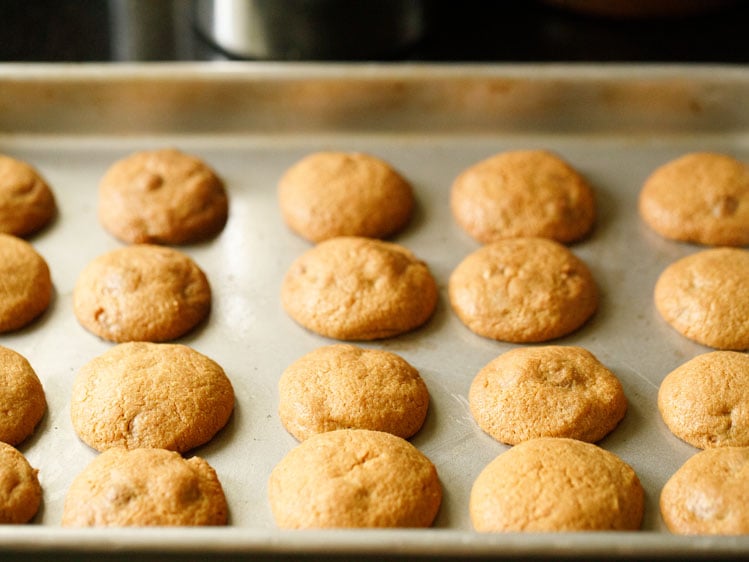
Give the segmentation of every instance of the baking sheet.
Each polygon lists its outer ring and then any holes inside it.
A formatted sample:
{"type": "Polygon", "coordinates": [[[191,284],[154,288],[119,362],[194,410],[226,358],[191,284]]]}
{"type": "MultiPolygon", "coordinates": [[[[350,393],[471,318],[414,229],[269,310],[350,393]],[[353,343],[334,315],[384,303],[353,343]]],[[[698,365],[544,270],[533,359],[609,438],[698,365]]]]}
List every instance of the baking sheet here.
{"type": "Polygon", "coordinates": [[[657,504],[660,487],[696,450],[673,437],[657,415],[656,396],[659,383],[671,369],[707,349],[682,337],[662,322],[652,305],[652,288],[662,268],[699,248],[662,239],[647,229],[637,217],[636,197],[643,180],[657,166],[690,150],[714,150],[749,159],[749,115],[743,103],[749,93],[749,72],[727,67],[334,65],[213,63],[106,66],[0,65],[0,152],[28,161],[48,179],[57,198],[61,214],[51,227],[29,239],[50,265],[56,292],[51,307],[39,321],[16,333],[0,335],[0,343],[26,355],[45,386],[49,409],[33,437],[19,447],[39,473],[44,492],[43,507],[30,526],[0,527],[0,548],[28,551],[114,549],[254,553],[345,553],[472,555],[619,555],[706,553],[712,555],[749,553],[749,538],[673,538],[663,526],[657,504]],[[621,425],[599,444],[633,466],[647,491],[643,530],[637,533],[589,533],[530,535],[483,535],[473,532],[468,514],[469,487],[482,468],[507,448],[481,432],[471,418],[465,397],[477,370],[513,345],[481,338],[464,327],[450,309],[445,288],[451,270],[478,245],[453,223],[448,202],[450,183],[464,168],[498,151],[538,147],[558,152],[589,179],[597,195],[598,221],[592,236],[570,248],[588,263],[602,291],[599,311],[582,329],[553,343],[586,347],[621,378],[630,406],[621,425]],[[427,262],[441,289],[437,312],[425,327],[400,337],[360,344],[397,352],[419,369],[431,392],[431,405],[424,427],[411,441],[437,465],[445,500],[432,530],[280,532],[275,528],[265,495],[270,470],[297,442],[283,430],[277,415],[277,381],[285,366],[307,352],[333,342],[304,330],[285,315],[278,300],[281,280],[290,263],[311,245],[286,230],[277,207],[275,185],[285,168],[317,149],[367,151],[392,163],[412,182],[419,201],[416,216],[406,231],[393,238],[427,262]],[[59,525],[65,493],[72,479],[96,454],[77,439],[69,419],[70,389],[78,368],[112,346],[80,328],[72,312],[71,293],[79,272],[94,257],[122,245],[100,228],[95,213],[98,181],[112,162],[137,150],[172,146],[206,159],[225,180],[230,197],[230,218],[222,235],[207,243],[181,247],[204,268],[212,284],[214,304],[209,321],[181,340],[223,365],[236,390],[236,409],[226,428],[212,442],[193,451],[216,468],[230,504],[230,526],[224,529],[62,529],[59,525]]]}

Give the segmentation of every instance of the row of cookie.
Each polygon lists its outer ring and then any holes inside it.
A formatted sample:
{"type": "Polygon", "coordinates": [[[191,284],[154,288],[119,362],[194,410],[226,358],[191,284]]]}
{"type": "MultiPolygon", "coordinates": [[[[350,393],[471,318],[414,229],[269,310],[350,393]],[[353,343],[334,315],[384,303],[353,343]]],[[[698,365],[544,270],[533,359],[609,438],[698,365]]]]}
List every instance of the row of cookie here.
{"type": "MultiPolygon", "coordinates": [[[[200,159],[173,149],[138,152],[115,162],[101,179],[98,195],[98,215],[101,225],[119,240],[128,243],[182,244],[196,242],[216,235],[223,229],[228,217],[228,198],[223,182],[213,169],[200,159]]],[[[42,229],[54,218],[58,210],[52,190],[40,173],[29,164],[8,156],[0,155],[0,232],[25,237],[42,229]]]]}
{"type": "MultiPolygon", "coordinates": [[[[457,176],[451,185],[450,204],[453,216],[460,227],[482,244],[518,237],[544,237],[568,244],[588,236],[595,223],[596,215],[594,191],[582,175],[558,155],[544,150],[515,150],[497,154],[471,166],[457,176]]],[[[386,162],[369,154],[338,152],[317,152],[295,163],[281,178],[278,187],[279,204],[284,222],[297,234],[315,243],[338,236],[355,236],[386,238],[403,229],[409,222],[414,206],[413,189],[407,180],[386,162]]],[[[743,246],[749,243],[749,166],[727,155],[707,152],[686,154],[659,167],[644,181],[639,198],[639,211],[646,223],[663,237],[709,245],[743,246]]]]}

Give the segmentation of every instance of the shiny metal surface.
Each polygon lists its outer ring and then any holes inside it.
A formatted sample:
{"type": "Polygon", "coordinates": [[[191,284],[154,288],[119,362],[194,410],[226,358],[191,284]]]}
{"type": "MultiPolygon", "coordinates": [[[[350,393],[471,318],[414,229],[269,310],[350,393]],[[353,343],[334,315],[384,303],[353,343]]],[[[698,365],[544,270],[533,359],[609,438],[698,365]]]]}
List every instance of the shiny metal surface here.
{"type": "Polygon", "coordinates": [[[353,2],[348,0],[195,0],[193,14],[195,28],[211,42],[230,55],[240,58],[285,60],[346,59],[378,58],[399,55],[405,48],[419,40],[424,32],[423,0],[362,0],[353,2]]]}

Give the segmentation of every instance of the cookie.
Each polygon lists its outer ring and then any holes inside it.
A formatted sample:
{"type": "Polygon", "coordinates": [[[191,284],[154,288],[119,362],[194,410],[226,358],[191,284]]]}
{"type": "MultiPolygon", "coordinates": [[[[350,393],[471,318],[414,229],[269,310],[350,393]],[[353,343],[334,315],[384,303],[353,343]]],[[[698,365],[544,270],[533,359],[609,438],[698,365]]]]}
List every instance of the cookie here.
{"type": "Polygon", "coordinates": [[[706,449],[689,458],[670,478],[661,490],[660,499],[660,511],[666,525],[672,533],[683,535],[749,535],[749,457],[749,448],[727,446],[706,449]]]}
{"type": "Polygon", "coordinates": [[[161,149],[137,152],[114,163],[107,171],[100,182],[98,198],[98,215],[101,225],[115,237],[127,243],[184,244],[201,241],[215,236],[223,229],[228,218],[228,197],[223,183],[212,168],[199,158],[173,149],[161,149]]]}
{"type": "Polygon", "coordinates": [[[594,194],[588,183],[574,168],[554,153],[543,150],[518,150],[497,154],[469,167],[455,179],[451,188],[450,203],[453,215],[458,225],[479,242],[489,243],[508,238],[527,237],[549,238],[562,243],[574,242],[586,236],[593,227],[596,214],[594,194]]]}
{"type": "Polygon", "coordinates": [[[269,480],[269,502],[277,526],[284,529],[428,527],[432,524],[441,503],[442,489],[435,467],[427,457],[407,441],[386,432],[350,429],[332,431],[313,435],[288,453],[272,470],[269,480]]]}
{"type": "Polygon", "coordinates": [[[749,244],[749,166],[727,155],[707,152],[697,152],[684,155],[657,168],[645,181],[639,195],[639,212],[645,223],[664,238],[707,245],[724,246],[743,246],[749,244]]]}
{"type": "Polygon", "coordinates": [[[475,333],[488,338],[516,343],[541,342],[567,335],[582,326],[595,312],[598,302],[597,286],[586,264],[560,243],[541,238],[518,238],[503,240],[486,245],[470,254],[455,268],[449,279],[448,292],[452,308],[463,323],[475,333]]]}
{"type": "Polygon", "coordinates": [[[99,451],[115,447],[130,449],[150,447],[185,452],[209,441],[227,422],[234,406],[234,393],[231,383],[221,367],[211,359],[189,347],[177,344],[138,342],[118,344],[89,362],[81,368],[74,382],[71,399],[71,419],[76,433],[86,444],[99,451]]]}
{"type": "Polygon", "coordinates": [[[9,234],[0,234],[0,302],[0,333],[13,331],[26,326],[42,314],[49,306],[52,295],[52,282],[49,268],[45,259],[27,242],[9,234]]]}
{"type": "Polygon", "coordinates": [[[30,235],[40,230],[52,220],[58,210],[51,188],[37,170],[27,163],[4,155],[0,155],[0,232],[21,237],[30,235]]]}
{"type": "Polygon", "coordinates": [[[684,336],[699,343],[713,348],[738,351],[749,349],[749,277],[749,251],[733,248],[715,248],[701,251],[683,258],[669,265],[660,275],[654,288],[654,302],[659,313],[668,324],[684,336]]]}
{"type": "Polygon", "coordinates": [[[414,207],[414,197],[411,185],[388,163],[372,155],[352,152],[329,152],[316,152],[307,156],[289,168],[280,179],[278,187],[279,205],[283,219],[290,229],[299,235],[313,242],[318,242],[340,236],[358,236],[376,238],[386,238],[403,229],[409,223],[414,207]]]}
{"type": "Polygon", "coordinates": [[[346,344],[337,344],[319,348],[305,355],[286,368],[279,381],[279,415],[284,427],[301,442],[314,434],[339,429],[367,429],[387,432],[403,438],[411,437],[420,429],[426,416],[429,402],[429,393],[426,385],[416,369],[400,356],[387,351],[362,348],[346,344]]]}
{"type": "Polygon", "coordinates": [[[482,532],[624,531],[640,529],[644,508],[644,491],[634,470],[619,457],[593,444],[565,438],[537,438],[522,443],[501,454],[486,466],[475,480],[470,493],[469,512],[474,528],[482,532]]]}
{"type": "Polygon", "coordinates": [[[211,290],[206,275],[189,256],[171,248],[144,244],[120,248],[101,255],[90,262],[80,274],[73,291],[73,310],[80,324],[95,335],[114,342],[141,341],[159,342],[176,339],[190,331],[208,316],[211,304],[211,290]]]}
{"type": "Polygon", "coordinates": [[[38,471],[31,466],[23,454],[7,443],[0,442],[0,524],[21,524],[26,523],[32,519],[40,507],[42,496],[42,490],[38,478],[38,471]]]}
{"type": "Polygon", "coordinates": [[[627,408],[627,400],[619,379],[591,353],[583,348],[570,346],[545,346],[513,349],[497,357],[480,370],[471,384],[468,397],[471,413],[481,429],[499,441],[512,445],[538,437],[565,437],[593,443],[598,441],[614,429],[623,417],[627,408]]]}
{"type": "Polygon", "coordinates": [[[370,340],[391,337],[410,331],[424,324],[431,316],[436,306],[438,294],[437,285],[426,264],[401,245],[360,237],[338,237],[320,243],[296,259],[284,276],[281,292],[282,305],[291,318],[307,329],[327,337],[343,340],[370,340]]]}
{"type": "Polygon", "coordinates": [[[702,449],[721,446],[749,446],[749,355],[732,351],[715,351],[697,356],[670,372],[662,381],[659,389],[657,402],[662,419],[675,435],[689,444],[702,449]]]}
{"type": "Polygon", "coordinates": [[[2,405],[2,415],[0,415],[0,441],[12,445],[17,445],[30,436],[46,411],[46,400],[44,390],[37,375],[27,359],[18,353],[8,348],[0,346],[0,405],[2,405]]]}
{"type": "Polygon", "coordinates": [[[228,508],[224,492],[214,469],[204,460],[198,457],[184,459],[176,452],[148,448],[128,450],[113,447],[100,454],[76,476],[67,492],[63,505],[62,526],[67,527],[181,526],[226,525],[228,518],[228,508]]]}

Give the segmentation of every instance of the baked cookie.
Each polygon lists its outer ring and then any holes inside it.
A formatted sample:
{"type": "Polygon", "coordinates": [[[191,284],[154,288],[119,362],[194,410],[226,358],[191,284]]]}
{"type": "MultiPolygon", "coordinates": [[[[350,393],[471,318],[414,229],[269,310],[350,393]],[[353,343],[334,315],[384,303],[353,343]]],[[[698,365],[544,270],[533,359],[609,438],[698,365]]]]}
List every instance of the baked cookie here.
{"type": "Polygon", "coordinates": [[[0,155],[0,232],[22,237],[35,233],[49,223],[55,215],[57,208],[53,194],[49,186],[39,172],[27,163],[4,155],[0,155]]]}
{"type": "Polygon", "coordinates": [[[749,535],[749,448],[727,446],[707,449],[689,458],[670,478],[663,487],[660,497],[660,510],[664,521],[671,532],[682,535],[749,535]]]}
{"type": "Polygon", "coordinates": [[[658,168],[646,179],[639,196],[639,212],[646,224],[660,235],[670,239],[697,243],[705,245],[742,246],[749,244],[749,166],[727,155],[707,152],[689,153],[658,168]]]}
{"type": "Polygon", "coordinates": [[[174,149],[162,149],[138,152],[114,163],[102,178],[99,188],[98,214],[101,225],[114,236],[127,243],[184,244],[200,241],[216,235],[223,229],[228,217],[228,198],[223,182],[211,168],[202,160],[174,149]]]}
{"type": "Polygon", "coordinates": [[[414,197],[411,185],[394,169],[386,162],[369,154],[340,152],[317,152],[302,159],[286,171],[279,181],[278,189],[279,203],[282,216],[287,225],[296,233],[314,243],[338,236],[358,236],[374,238],[385,238],[403,229],[410,220],[414,206],[414,197]]]}
{"type": "Polygon", "coordinates": [[[370,340],[395,336],[419,327],[430,318],[436,306],[438,294],[437,285],[426,264],[404,247],[392,243],[360,237],[338,237],[320,243],[295,260],[283,279],[281,294],[282,306],[292,318],[307,329],[327,337],[343,340],[370,340]]]}
{"type": "Polygon", "coordinates": [[[617,426],[627,410],[627,400],[619,379],[591,353],[583,348],[570,346],[546,346],[541,347],[515,348],[497,357],[480,370],[471,384],[468,397],[471,412],[481,429],[499,441],[512,445],[538,437],[565,437],[593,443],[600,440],[617,426]]]}
{"type": "Polygon", "coordinates": [[[386,432],[350,429],[332,431],[313,435],[288,453],[272,470],[269,480],[269,502],[277,526],[286,529],[400,527],[427,527],[432,524],[441,503],[442,491],[436,469],[429,459],[407,441],[386,432]]]}
{"type": "Polygon", "coordinates": [[[475,333],[493,339],[518,343],[546,341],[566,335],[579,328],[596,311],[598,300],[597,286],[586,264],[561,244],[544,238],[516,238],[495,242],[482,247],[470,254],[458,265],[450,276],[448,290],[451,306],[462,322],[475,333]]]}
{"type": "Polygon", "coordinates": [[[28,242],[9,234],[0,234],[0,305],[0,333],[13,331],[28,325],[48,308],[52,295],[52,282],[49,268],[45,260],[28,242]]]}
{"type": "Polygon", "coordinates": [[[42,492],[38,477],[38,471],[30,466],[26,458],[17,450],[9,444],[0,442],[0,524],[21,524],[26,523],[34,517],[40,507],[42,496],[42,492]]]}
{"type": "Polygon", "coordinates": [[[562,243],[577,241],[589,233],[595,221],[595,202],[592,189],[578,172],[556,154],[543,150],[518,150],[497,154],[472,166],[460,174],[452,185],[450,202],[453,215],[458,225],[479,242],[489,243],[508,238],[527,237],[549,238],[562,243]]]}
{"type": "Polygon", "coordinates": [[[484,468],[472,486],[469,503],[470,517],[476,530],[482,532],[538,532],[610,530],[615,531],[636,530],[640,528],[644,509],[644,491],[638,478],[632,468],[616,455],[589,443],[565,438],[537,438],[522,443],[501,454],[484,468]]]}
{"type": "Polygon", "coordinates": [[[744,350],[749,348],[749,274],[749,251],[733,248],[716,248],[701,251],[683,258],[669,265],[660,275],[654,288],[654,302],[659,313],[669,325],[686,337],[704,345],[719,349],[744,350]]]}
{"type": "Polygon", "coordinates": [[[71,419],[76,433],[86,444],[99,451],[115,447],[130,449],[150,447],[185,452],[209,441],[227,422],[234,406],[234,393],[231,383],[221,367],[211,359],[189,347],[177,344],[131,342],[117,345],[89,362],[80,369],[73,386],[71,400],[71,419]]]}
{"type": "Polygon", "coordinates": [[[10,349],[0,346],[0,405],[2,405],[2,415],[0,415],[0,441],[12,445],[17,445],[31,435],[46,410],[46,399],[42,385],[34,370],[25,357],[10,349]]]}
{"type": "Polygon", "coordinates": [[[429,393],[426,385],[416,369],[400,356],[387,351],[362,348],[346,344],[335,344],[312,351],[291,364],[283,373],[279,382],[279,414],[284,427],[301,442],[314,434],[339,429],[365,429],[389,432],[403,438],[411,437],[420,429],[426,416],[429,402],[429,393]]]}
{"type": "Polygon", "coordinates": [[[732,351],[716,351],[699,355],[678,367],[664,378],[658,392],[658,407],[663,420],[676,436],[694,446],[702,449],[721,446],[749,446],[749,355],[732,351]]]}
{"type": "Polygon", "coordinates": [[[211,304],[211,289],[205,274],[190,257],[174,249],[153,245],[133,245],[108,252],[91,261],[81,272],[74,288],[73,297],[74,312],[82,326],[101,338],[115,342],[136,341],[149,341],[156,342],[176,339],[191,330],[208,316],[211,304]]]}
{"type": "Polygon", "coordinates": [[[214,469],[204,460],[198,457],[184,459],[176,452],[148,448],[127,450],[113,447],[98,455],[73,481],[66,495],[63,508],[62,525],[66,527],[180,526],[225,525],[228,519],[228,508],[224,492],[214,469]]]}

